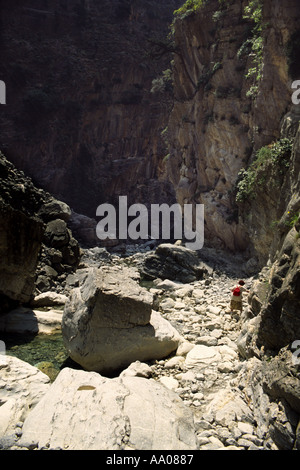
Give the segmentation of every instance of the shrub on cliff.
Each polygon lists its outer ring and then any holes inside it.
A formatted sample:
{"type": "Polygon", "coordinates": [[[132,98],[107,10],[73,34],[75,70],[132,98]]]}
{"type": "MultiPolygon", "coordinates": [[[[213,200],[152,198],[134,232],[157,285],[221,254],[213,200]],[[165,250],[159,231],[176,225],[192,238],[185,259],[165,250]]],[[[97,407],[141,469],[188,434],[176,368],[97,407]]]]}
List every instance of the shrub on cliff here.
{"type": "Polygon", "coordinates": [[[237,185],[237,193],[236,198],[237,202],[245,202],[246,200],[255,198],[257,188],[266,182],[266,178],[276,181],[276,175],[279,176],[284,174],[285,170],[289,167],[289,163],[292,147],[292,141],[287,138],[283,138],[272,144],[261,148],[256,154],[256,158],[247,170],[243,168],[239,174],[237,185]]]}
{"type": "Polygon", "coordinates": [[[196,11],[203,6],[206,2],[206,0],[187,0],[180,8],[174,11],[174,17],[179,18],[183,19],[183,18],[191,13],[196,11]]]}

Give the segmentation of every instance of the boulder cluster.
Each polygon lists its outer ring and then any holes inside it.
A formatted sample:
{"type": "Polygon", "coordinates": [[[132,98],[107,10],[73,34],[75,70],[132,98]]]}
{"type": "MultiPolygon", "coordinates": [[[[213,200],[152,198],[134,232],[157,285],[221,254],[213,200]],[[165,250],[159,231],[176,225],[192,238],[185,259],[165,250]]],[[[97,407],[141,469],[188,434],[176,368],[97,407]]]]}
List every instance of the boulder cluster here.
{"type": "MultiPolygon", "coordinates": [[[[282,360],[267,361],[261,356],[245,357],[248,343],[243,326],[250,325],[247,334],[249,339],[256,308],[261,299],[261,289],[257,289],[258,279],[246,275],[247,264],[236,265],[236,260],[213,249],[203,250],[202,257],[179,245],[168,245],[152,251],[144,247],[139,252],[129,248],[130,255],[124,258],[100,248],[85,249],[80,268],[67,277],[65,295],[42,294],[35,297],[35,309],[47,306],[65,305],[59,320],[66,349],[74,362],[64,366],[52,380],[38,369],[14,357],[6,356],[1,364],[0,447],[5,449],[159,450],[270,450],[299,448],[299,415],[297,411],[297,382],[282,379],[282,360]],[[149,258],[160,256],[163,250],[169,254],[164,263],[169,266],[171,252],[182,257],[197,257],[203,274],[185,284],[176,278],[170,279],[145,275],[145,266],[149,266],[149,258]],[[230,290],[241,272],[251,293],[248,304],[247,294],[243,300],[244,313],[231,312],[229,306],[230,290]],[[278,395],[278,386],[284,390],[278,395]]],[[[290,361],[291,377],[293,373],[290,351],[286,351],[285,361],[290,361]]],[[[43,315],[47,319],[48,312],[40,312],[39,321],[43,315]]]]}

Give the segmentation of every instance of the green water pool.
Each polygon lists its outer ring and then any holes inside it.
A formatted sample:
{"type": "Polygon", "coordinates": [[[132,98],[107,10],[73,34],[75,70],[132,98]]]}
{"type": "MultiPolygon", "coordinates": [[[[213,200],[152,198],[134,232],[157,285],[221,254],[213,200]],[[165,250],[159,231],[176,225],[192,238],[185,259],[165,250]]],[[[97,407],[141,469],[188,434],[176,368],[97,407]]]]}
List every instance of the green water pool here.
{"type": "Polygon", "coordinates": [[[41,334],[34,336],[16,334],[1,334],[0,339],[5,342],[6,354],[12,356],[16,357],[34,366],[36,366],[45,373],[52,379],[54,379],[62,368],[69,365],[73,365],[64,346],[61,332],[50,335],[41,334]],[[48,367],[41,365],[41,363],[48,363],[48,367]]]}

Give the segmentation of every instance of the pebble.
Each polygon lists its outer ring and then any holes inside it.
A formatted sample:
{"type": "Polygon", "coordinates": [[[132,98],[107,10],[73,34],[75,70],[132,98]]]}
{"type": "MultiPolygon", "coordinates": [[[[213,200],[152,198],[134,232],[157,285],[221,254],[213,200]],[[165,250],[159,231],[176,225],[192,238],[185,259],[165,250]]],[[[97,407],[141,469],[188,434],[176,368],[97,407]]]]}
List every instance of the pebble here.
{"type": "Polygon", "coordinates": [[[164,385],[164,386],[171,390],[175,390],[178,388],[178,384],[179,385],[177,380],[171,377],[163,376],[158,380],[164,385]]]}
{"type": "Polygon", "coordinates": [[[209,346],[215,346],[219,343],[218,342],[217,338],[216,338],[212,336],[206,335],[208,336],[202,336],[200,337],[196,340],[196,344],[204,345],[209,346]]]}
{"type": "Polygon", "coordinates": [[[185,358],[182,356],[176,356],[165,362],[164,367],[166,369],[170,369],[180,366],[184,362],[185,358]]]}
{"type": "Polygon", "coordinates": [[[252,425],[248,423],[240,422],[239,421],[237,428],[244,434],[251,434],[251,436],[254,432],[254,429],[252,425]]]}
{"type": "Polygon", "coordinates": [[[217,366],[218,370],[222,373],[229,373],[234,371],[234,367],[232,363],[230,362],[226,362],[222,363],[217,366]]]}
{"type": "Polygon", "coordinates": [[[196,377],[194,373],[191,371],[189,371],[181,374],[177,374],[176,376],[182,383],[187,382],[192,382],[196,381],[196,377]]]}

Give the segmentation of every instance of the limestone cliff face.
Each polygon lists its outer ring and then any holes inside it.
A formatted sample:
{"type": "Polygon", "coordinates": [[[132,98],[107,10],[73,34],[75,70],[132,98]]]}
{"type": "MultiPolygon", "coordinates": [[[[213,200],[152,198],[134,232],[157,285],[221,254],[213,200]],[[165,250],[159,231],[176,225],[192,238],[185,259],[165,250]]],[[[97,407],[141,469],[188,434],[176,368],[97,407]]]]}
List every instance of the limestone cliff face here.
{"type": "MultiPolygon", "coordinates": [[[[297,28],[297,19],[299,15],[299,5],[293,0],[263,2],[262,17],[262,69],[255,95],[251,93],[251,79],[245,77],[253,65],[253,53],[249,47],[249,41],[253,36],[254,22],[243,17],[248,1],[236,0],[221,6],[218,1],[209,1],[197,12],[175,22],[175,43],[178,51],[174,56],[174,82],[175,102],[169,121],[168,130],[170,146],[167,172],[174,186],[179,203],[201,203],[205,204],[206,242],[233,250],[247,250],[258,257],[259,263],[263,265],[268,259],[273,232],[272,221],[280,219],[287,205],[291,190],[286,190],[279,203],[279,192],[269,188],[267,181],[264,190],[265,196],[261,201],[259,197],[247,205],[237,205],[235,188],[240,170],[252,162],[258,149],[279,139],[282,131],[282,118],[291,112],[292,78],[289,74],[286,48],[297,28]]],[[[296,172],[293,181],[286,184],[289,188],[296,183],[298,177],[296,172]]]]}
{"type": "Polygon", "coordinates": [[[177,0],[159,1],[113,0],[55,1],[39,0],[16,1],[12,9],[11,3],[4,0],[1,4],[2,15],[1,78],[7,85],[7,105],[1,109],[1,147],[9,159],[51,193],[68,203],[75,211],[95,218],[97,206],[104,202],[113,202],[118,195],[128,195],[133,202],[168,201],[172,192],[171,186],[161,180],[160,166],[166,151],[160,132],[165,128],[170,106],[170,96],[151,93],[152,81],[160,76],[169,66],[170,57],[167,46],[161,48],[156,45],[165,41],[173,11],[181,2],[177,0]]]}
{"type": "Polygon", "coordinates": [[[299,129],[300,107],[292,104],[292,92],[291,84],[300,74],[299,66],[294,67],[290,66],[289,48],[294,49],[294,53],[300,54],[298,41],[293,37],[299,35],[297,21],[300,11],[300,6],[295,2],[286,0],[282,2],[266,2],[263,10],[266,27],[263,33],[264,39],[264,45],[262,79],[259,84],[259,91],[253,107],[253,118],[255,150],[280,139],[285,139],[291,142],[291,151],[287,158],[276,166],[269,165],[262,185],[258,186],[252,200],[245,201],[240,207],[240,222],[248,232],[255,252],[262,266],[269,260],[274,261],[280,251],[285,238],[292,226],[300,207],[299,180],[299,167],[300,163],[299,146],[299,129]]]}

